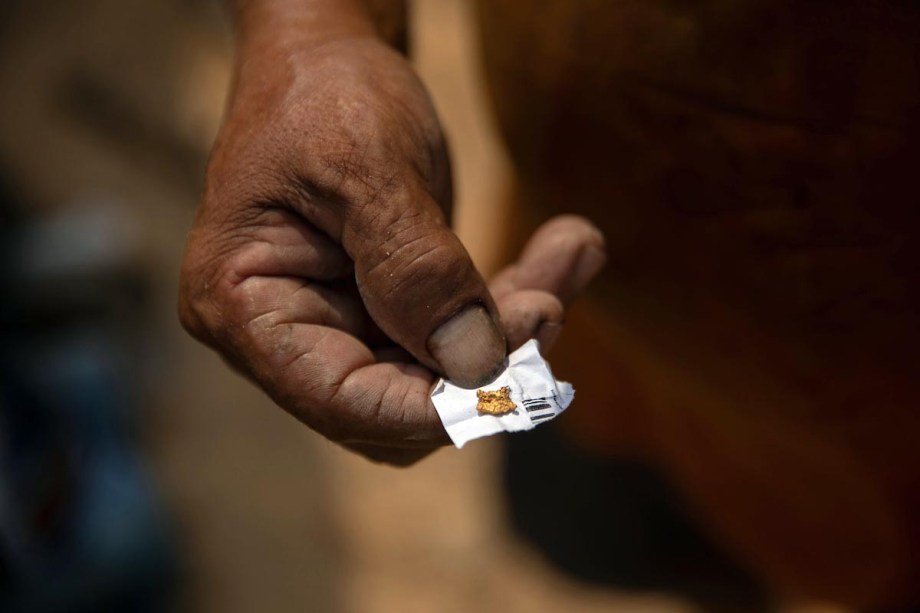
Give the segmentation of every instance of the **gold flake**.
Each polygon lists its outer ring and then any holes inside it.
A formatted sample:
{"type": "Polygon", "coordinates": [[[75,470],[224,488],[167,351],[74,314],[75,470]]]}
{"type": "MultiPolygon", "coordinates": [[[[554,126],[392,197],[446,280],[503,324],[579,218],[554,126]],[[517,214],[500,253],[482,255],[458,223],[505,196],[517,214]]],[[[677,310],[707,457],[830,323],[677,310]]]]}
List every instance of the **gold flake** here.
{"type": "Polygon", "coordinates": [[[497,390],[491,391],[477,390],[476,394],[478,399],[477,410],[480,414],[503,415],[514,411],[517,407],[510,398],[510,388],[506,386],[497,390]]]}

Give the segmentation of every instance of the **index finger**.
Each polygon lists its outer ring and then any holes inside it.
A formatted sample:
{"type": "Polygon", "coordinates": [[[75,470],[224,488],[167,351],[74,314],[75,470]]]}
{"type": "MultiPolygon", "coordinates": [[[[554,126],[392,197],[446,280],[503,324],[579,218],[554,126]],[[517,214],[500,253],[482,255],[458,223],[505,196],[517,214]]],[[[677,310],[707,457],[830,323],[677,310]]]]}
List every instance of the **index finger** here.
{"type": "Polygon", "coordinates": [[[279,322],[275,325],[264,321],[246,350],[246,362],[255,366],[251,373],[276,403],[309,426],[333,441],[350,444],[369,443],[408,448],[428,448],[448,443],[448,438],[429,396],[436,375],[420,365],[376,361],[370,349],[355,337],[344,331],[317,324],[279,322]]]}

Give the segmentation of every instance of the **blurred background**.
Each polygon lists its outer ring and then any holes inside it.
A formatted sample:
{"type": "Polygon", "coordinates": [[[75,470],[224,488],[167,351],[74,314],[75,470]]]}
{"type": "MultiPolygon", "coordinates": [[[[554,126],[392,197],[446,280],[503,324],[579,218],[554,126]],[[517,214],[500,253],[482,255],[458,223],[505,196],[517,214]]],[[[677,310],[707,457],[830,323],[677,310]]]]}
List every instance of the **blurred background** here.
{"type": "MultiPolygon", "coordinates": [[[[0,6],[0,218],[4,259],[0,332],[0,610],[19,611],[393,611],[651,611],[738,610],[841,611],[825,604],[782,605],[698,532],[669,488],[643,466],[594,462],[548,431],[516,439],[510,451],[498,437],[439,453],[408,471],[378,467],[338,449],[303,427],[180,330],[175,313],[178,266],[229,81],[231,45],[228,17],[219,0],[5,0],[0,6]]],[[[495,270],[508,216],[509,165],[496,134],[483,88],[471,7],[462,0],[418,0],[413,15],[413,58],[441,113],[452,143],[457,178],[457,230],[483,271],[495,270]]]]}

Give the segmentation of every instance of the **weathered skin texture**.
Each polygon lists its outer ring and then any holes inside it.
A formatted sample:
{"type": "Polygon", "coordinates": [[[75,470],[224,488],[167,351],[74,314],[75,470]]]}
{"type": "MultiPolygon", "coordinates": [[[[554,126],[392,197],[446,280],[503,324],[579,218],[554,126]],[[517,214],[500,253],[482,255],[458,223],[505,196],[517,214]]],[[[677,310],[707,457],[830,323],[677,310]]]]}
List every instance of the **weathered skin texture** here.
{"type": "Polygon", "coordinates": [[[202,199],[188,240],[180,277],[179,318],[187,330],[255,382],[283,408],[326,437],[375,460],[406,466],[450,441],[430,400],[431,386],[439,374],[472,388],[487,382],[502,368],[508,351],[535,336],[548,344],[560,326],[566,306],[604,265],[604,238],[586,219],[563,215],[543,225],[518,261],[487,285],[448,224],[452,190],[448,154],[432,103],[406,58],[391,46],[400,38],[385,2],[346,0],[240,0],[237,6],[238,47],[235,77],[227,112],[210,157],[202,199]]]}
{"type": "Polygon", "coordinates": [[[906,2],[608,2],[604,0],[484,0],[479,3],[487,73],[496,111],[519,175],[521,215],[578,212],[593,220],[607,236],[611,259],[588,308],[571,316],[555,358],[579,374],[579,410],[570,417],[572,435],[599,452],[628,450],[655,461],[674,477],[723,543],[786,592],[833,597],[864,606],[899,605],[916,596],[920,578],[920,387],[917,382],[920,306],[918,240],[920,209],[920,10],[906,2]]]}

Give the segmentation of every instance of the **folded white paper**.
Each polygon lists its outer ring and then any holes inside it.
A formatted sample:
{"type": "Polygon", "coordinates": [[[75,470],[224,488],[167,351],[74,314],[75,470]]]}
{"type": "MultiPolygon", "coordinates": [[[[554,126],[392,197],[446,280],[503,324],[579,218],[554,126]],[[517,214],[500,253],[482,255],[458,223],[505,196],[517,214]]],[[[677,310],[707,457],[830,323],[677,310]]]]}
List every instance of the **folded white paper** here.
{"type": "Polygon", "coordinates": [[[573,385],[555,379],[547,363],[539,353],[539,346],[536,340],[530,340],[509,356],[507,368],[492,382],[478,389],[465,389],[441,378],[435,385],[431,396],[432,401],[449,436],[458,449],[471,440],[505,431],[511,432],[531,429],[539,424],[553,419],[568,407],[574,396],[573,385]],[[505,387],[510,388],[510,398],[515,406],[514,410],[502,415],[483,414],[478,411],[479,398],[477,392],[496,392],[505,387]]]}

